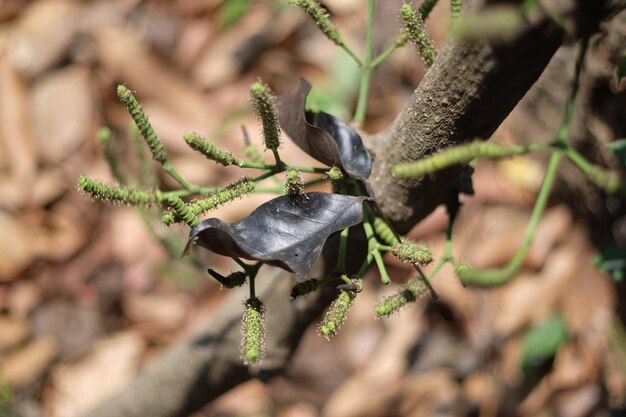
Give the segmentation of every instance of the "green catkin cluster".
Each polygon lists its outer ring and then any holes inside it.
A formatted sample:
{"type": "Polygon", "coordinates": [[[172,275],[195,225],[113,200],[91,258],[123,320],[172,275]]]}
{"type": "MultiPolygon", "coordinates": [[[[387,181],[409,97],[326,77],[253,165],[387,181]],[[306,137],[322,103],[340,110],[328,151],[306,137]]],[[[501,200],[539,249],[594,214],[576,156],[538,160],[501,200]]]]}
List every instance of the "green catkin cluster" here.
{"type": "Polygon", "coordinates": [[[522,146],[507,147],[491,142],[476,141],[469,144],[452,147],[445,150],[439,153],[412,163],[396,165],[393,169],[393,174],[398,177],[420,177],[427,174],[431,174],[454,165],[468,163],[474,159],[480,157],[485,157],[494,159],[512,156],[522,154],[527,152],[526,148],[522,146]]]}
{"type": "Polygon", "coordinates": [[[321,335],[328,339],[333,336],[336,335],[341,325],[345,320],[349,310],[356,296],[356,293],[352,291],[340,291],[338,296],[329,308],[324,319],[320,324],[318,329],[321,335]]]}
{"type": "Polygon", "coordinates": [[[98,130],[97,135],[99,141],[105,158],[109,166],[112,176],[120,183],[125,183],[126,179],[121,166],[117,153],[114,148],[112,131],[107,127],[103,127],[98,130]]]}
{"type": "Polygon", "coordinates": [[[396,257],[404,262],[408,262],[423,265],[429,264],[433,259],[432,253],[426,245],[408,240],[404,240],[401,242],[396,243],[392,246],[391,251],[396,257]]]}
{"type": "Polygon", "coordinates": [[[374,230],[379,237],[388,245],[393,245],[399,242],[398,238],[396,236],[391,228],[387,223],[387,222],[380,217],[375,217],[373,224],[374,230]]]}
{"type": "Polygon", "coordinates": [[[180,197],[174,195],[169,197],[167,201],[170,206],[175,214],[192,228],[196,226],[200,221],[196,214],[186,205],[180,197]]]}
{"type": "MultiPolygon", "coordinates": [[[[255,184],[252,180],[244,178],[234,183],[219,191],[216,191],[203,199],[195,201],[185,205],[197,216],[202,215],[202,214],[228,202],[233,200],[238,197],[253,192],[255,188],[255,184]]],[[[167,212],[162,217],[162,222],[168,226],[172,224],[184,220],[175,212],[167,212]]]]}
{"type": "Polygon", "coordinates": [[[418,10],[423,20],[426,20],[429,15],[438,1],[439,0],[424,0],[418,10]]]}
{"type": "Polygon", "coordinates": [[[344,43],[337,29],[330,20],[328,14],[319,3],[313,0],[291,0],[291,4],[298,6],[306,12],[317,25],[327,38],[337,45],[341,47],[344,43]]]}
{"type": "Polygon", "coordinates": [[[280,129],[278,119],[278,110],[277,110],[274,97],[268,86],[260,82],[256,82],[251,88],[252,105],[256,113],[262,124],[263,132],[263,138],[266,149],[276,151],[280,146],[280,129]]]}
{"type": "Polygon", "coordinates": [[[154,159],[162,164],[166,162],[167,158],[166,152],[157,135],[140,105],[129,89],[122,85],[118,85],[117,92],[119,98],[130,114],[151,151],[154,159]]]}
{"type": "Polygon", "coordinates": [[[343,193],[345,190],[345,178],[343,173],[340,168],[334,166],[326,172],[326,177],[330,180],[332,188],[334,193],[343,193]]]}
{"type": "Polygon", "coordinates": [[[215,279],[224,287],[231,289],[240,286],[244,284],[247,276],[245,272],[241,271],[234,272],[228,275],[229,276],[224,276],[209,268],[207,270],[209,274],[215,279]]]}
{"type": "Polygon", "coordinates": [[[243,335],[241,352],[243,361],[246,365],[257,363],[262,359],[264,351],[265,328],[264,323],[264,307],[262,301],[255,297],[248,299],[245,303],[242,325],[242,331],[243,335]]]}
{"type": "Polygon", "coordinates": [[[231,153],[220,149],[196,133],[186,133],[183,137],[185,141],[191,148],[205,156],[206,158],[214,161],[224,166],[232,165],[235,161],[235,159],[231,153]]]}
{"type": "Polygon", "coordinates": [[[412,42],[416,45],[418,50],[426,65],[430,67],[433,63],[436,57],[436,51],[429,37],[424,28],[424,22],[420,12],[413,9],[410,4],[404,3],[401,7],[400,12],[405,24],[405,30],[412,42]]]}
{"type": "Polygon", "coordinates": [[[427,292],[427,288],[420,278],[414,277],[409,280],[404,288],[396,293],[386,298],[376,306],[375,310],[378,317],[387,317],[398,311],[407,304],[415,301],[427,292]]]}
{"type": "Polygon", "coordinates": [[[80,175],[78,183],[78,187],[85,192],[89,194],[96,199],[108,201],[115,201],[134,206],[148,206],[157,202],[157,196],[153,193],[146,191],[131,188],[124,186],[112,186],[94,180],[83,175],[80,175]]]}
{"type": "Polygon", "coordinates": [[[304,188],[304,183],[301,176],[299,172],[295,170],[289,170],[286,175],[285,182],[285,190],[287,195],[297,195],[301,194],[304,188]]]}
{"type": "Polygon", "coordinates": [[[462,0],[450,0],[450,12],[451,20],[453,24],[457,21],[461,13],[462,6],[463,2],[462,0]]]}
{"type": "Polygon", "coordinates": [[[290,294],[290,302],[301,296],[303,296],[313,292],[317,290],[321,282],[317,279],[313,278],[300,282],[293,287],[292,288],[290,294]]]}

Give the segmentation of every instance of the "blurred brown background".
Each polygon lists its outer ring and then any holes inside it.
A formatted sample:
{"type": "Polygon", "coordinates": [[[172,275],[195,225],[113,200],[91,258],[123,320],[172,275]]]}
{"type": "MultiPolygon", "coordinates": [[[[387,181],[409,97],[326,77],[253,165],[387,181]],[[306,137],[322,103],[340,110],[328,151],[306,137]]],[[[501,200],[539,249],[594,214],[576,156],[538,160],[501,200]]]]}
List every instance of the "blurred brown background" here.
{"type": "MultiPolygon", "coordinates": [[[[225,291],[186,261],[171,257],[147,228],[137,210],[121,206],[106,206],[83,195],[75,189],[79,174],[112,182],[95,134],[100,126],[112,127],[118,149],[133,170],[130,118],[116,98],[115,87],[120,82],[134,90],[179,171],[189,180],[202,185],[223,185],[242,175],[237,169],[220,169],[191,152],[182,142],[182,133],[196,130],[237,155],[243,149],[242,124],[258,143],[259,132],[248,104],[248,87],[260,77],[281,93],[289,89],[299,75],[314,84],[312,105],[349,120],[358,83],[358,71],[341,50],[328,42],[302,12],[285,1],[213,0],[140,1],[0,0],[0,371],[5,393],[11,392],[12,406],[0,403],[0,415],[78,417],[120,388],[165,348],[183,338],[218,311],[225,291]]],[[[465,289],[446,267],[433,282],[442,299],[422,301],[384,322],[374,319],[373,304],[394,289],[380,286],[373,272],[339,336],[329,343],[310,328],[287,374],[264,385],[252,379],[196,414],[211,416],[432,416],[607,416],[625,408],[626,356],[615,319],[616,290],[610,278],[593,267],[589,230],[567,206],[556,201],[543,218],[523,271],[508,285],[492,290],[465,289]],[[552,337],[557,341],[546,349],[541,344],[552,337]]],[[[476,196],[468,199],[455,231],[454,248],[456,258],[481,267],[502,265],[513,255],[522,238],[543,172],[542,161],[527,157],[479,165],[474,176],[476,196]]],[[[397,50],[374,76],[365,131],[378,132],[392,121],[426,71],[412,46],[397,50]]],[[[362,50],[366,1],[329,0],[325,2],[350,46],[362,50]]],[[[381,51],[397,33],[399,1],[381,1],[377,9],[376,50],[381,51]]],[[[439,210],[412,231],[412,235],[429,243],[437,257],[443,250],[444,212],[439,210]]],[[[242,217],[268,196],[257,196],[233,202],[212,215],[231,221],[242,217]]],[[[448,25],[447,2],[440,2],[428,23],[437,46],[444,42],[448,25]]],[[[524,131],[507,120],[495,138],[506,143],[525,141],[524,131]]],[[[397,283],[406,280],[411,271],[389,257],[390,271],[397,283]]],[[[156,235],[186,237],[185,227],[156,227],[156,235]]],[[[308,163],[302,154],[286,143],[283,160],[308,163]]],[[[216,257],[204,260],[226,271],[236,268],[225,259],[216,257]]],[[[563,101],[553,103],[552,123],[558,125],[563,101]]],[[[174,185],[164,176],[164,188],[174,185]]]]}

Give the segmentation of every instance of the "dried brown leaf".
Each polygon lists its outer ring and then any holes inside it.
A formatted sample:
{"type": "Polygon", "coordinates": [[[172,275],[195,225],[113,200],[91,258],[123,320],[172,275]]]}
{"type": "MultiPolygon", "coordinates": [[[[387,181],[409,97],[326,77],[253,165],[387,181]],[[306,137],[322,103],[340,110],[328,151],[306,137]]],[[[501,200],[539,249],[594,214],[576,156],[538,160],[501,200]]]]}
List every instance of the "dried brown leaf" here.
{"type": "Polygon", "coordinates": [[[27,322],[19,318],[8,316],[0,316],[0,351],[3,351],[17,345],[25,340],[29,333],[29,326],[27,322]]]}
{"type": "Polygon", "coordinates": [[[0,374],[4,374],[8,381],[14,390],[24,387],[34,382],[46,372],[48,367],[57,355],[58,351],[57,342],[51,337],[39,337],[14,353],[3,358],[0,374]]]}
{"type": "Polygon", "coordinates": [[[70,47],[70,42],[76,31],[78,18],[80,11],[80,4],[76,2],[67,0],[49,0],[35,2],[29,7],[13,29],[13,35],[8,46],[8,55],[22,73],[29,77],[36,77],[61,60],[70,47]]]}
{"type": "Polygon", "coordinates": [[[130,379],[134,377],[140,363],[141,357],[145,349],[144,339],[137,332],[127,331],[116,334],[97,343],[85,357],[76,362],[62,365],[55,369],[52,376],[53,391],[50,401],[51,415],[55,417],[69,417],[81,415],[124,386],[130,379]]]}
{"type": "Polygon", "coordinates": [[[31,97],[33,126],[41,159],[51,164],[56,164],[73,155],[77,148],[88,138],[93,136],[97,124],[93,93],[91,86],[89,72],[84,68],[76,66],[70,66],[54,73],[48,74],[34,86],[31,97]]]}
{"type": "Polygon", "coordinates": [[[30,126],[29,111],[27,100],[27,85],[17,73],[15,67],[6,56],[0,56],[0,165],[7,174],[0,176],[0,195],[4,196],[0,202],[0,207],[7,209],[14,209],[24,206],[31,196],[31,189],[35,174],[37,158],[36,151],[30,126]]]}

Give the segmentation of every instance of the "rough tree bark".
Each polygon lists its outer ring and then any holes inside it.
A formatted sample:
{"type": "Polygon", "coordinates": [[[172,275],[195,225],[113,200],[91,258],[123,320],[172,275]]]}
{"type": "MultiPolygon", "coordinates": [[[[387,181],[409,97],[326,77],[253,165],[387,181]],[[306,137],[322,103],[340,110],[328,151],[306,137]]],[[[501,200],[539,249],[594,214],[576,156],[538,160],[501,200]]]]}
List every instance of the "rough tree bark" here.
{"type": "Polygon", "coordinates": [[[432,179],[427,178],[420,181],[394,178],[390,173],[393,166],[399,163],[417,160],[450,146],[478,138],[487,139],[516,105],[537,79],[563,41],[564,33],[551,19],[544,17],[525,30],[516,38],[505,43],[471,42],[451,42],[446,45],[412,96],[407,106],[392,127],[374,144],[376,157],[372,177],[372,181],[378,203],[388,218],[396,223],[400,231],[405,232],[442,202],[447,188],[455,186],[458,170],[451,170],[432,179]]]}
{"type": "MultiPolygon", "coordinates": [[[[445,197],[445,190],[454,185],[458,171],[452,170],[433,179],[419,181],[399,180],[392,177],[389,170],[395,164],[419,158],[474,138],[488,138],[534,83],[564,40],[565,31],[546,15],[536,15],[515,37],[504,42],[451,42],[447,44],[397,120],[387,131],[377,136],[377,141],[369,143],[374,155],[374,168],[371,181],[384,214],[394,221],[400,230],[404,231],[431,212],[445,197]]],[[[134,381],[121,392],[89,413],[88,417],[167,417],[187,415],[248,378],[250,374],[240,361],[239,352],[241,304],[246,295],[239,291],[234,291],[205,329],[189,340],[172,348],[152,364],[134,381]]],[[[289,304],[288,295],[295,278],[289,274],[276,270],[273,276],[265,276],[259,282],[259,292],[268,309],[267,332],[272,335],[262,367],[254,371],[264,379],[280,371],[286,364],[305,330],[331,301],[326,294],[320,294],[289,304]]],[[[470,10],[486,4],[484,0],[467,1],[470,10]]]]}

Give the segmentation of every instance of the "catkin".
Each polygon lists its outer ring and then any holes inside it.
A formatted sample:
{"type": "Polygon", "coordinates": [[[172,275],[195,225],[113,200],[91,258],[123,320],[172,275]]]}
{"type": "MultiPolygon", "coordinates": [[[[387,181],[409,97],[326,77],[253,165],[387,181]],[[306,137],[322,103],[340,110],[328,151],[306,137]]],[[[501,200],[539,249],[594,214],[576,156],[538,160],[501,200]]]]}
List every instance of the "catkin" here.
{"type": "Polygon", "coordinates": [[[407,282],[406,287],[392,295],[387,297],[375,307],[375,311],[378,317],[387,317],[398,311],[407,304],[415,301],[427,292],[427,287],[417,276],[407,282]]]}
{"type": "Polygon", "coordinates": [[[235,160],[231,153],[220,149],[196,133],[186,133],[183,137],[185,141],[191,148],[205,156],[206,158],[214,161],[222,165],[227,166],[233,164],[235,160]]]}
{"type": "Polygon", "coordinates": [[[266,149],[276,151],[280,146],[280,126],[278,120],[278,111],[275,103],[275,99],[268,86],[260,82],[256,82],[251,88],[252,105],[256,113],[262,124],[263,134],[263,139],[266,149]]]}
{"type": "Polygon", "coordinates": [[[265,341],[264,308],[262,301],[256,298],[249,298],[245,303],[244,313],[242,323],[242,331],[243,335],[241,351],[243,361],[247,365],[256,363],[260,361],[264,355],[265,341]]]}
{"type": "Polygon", "coordinates": [[[414,11],[410,4],[405,3],[401,7],[400,11],[404,22],[406,32],[409,36],[410,40],[415,44],[422,58],[427,66],[431,66],[433,64],[436,57],[436,51],[429,37],[424,28],[424,24],[423,19],[419,11],[414,11]]]}
{"type": "Polygon", "coordinates": [[[345,320],[352,304],[356,296],[356,293],[351,291],[340,291],[338,296],[329,308],[324,319],[320,324],[318,329],[321,335],[328,339],[333,336],[336,335],[341,325],[345,320]]]}
{"type": "Polygon", "coordinates": [[[154,193],[124,186],[115,186],[104,184],[82,175],[79,178],[78,187],[85,192],[89,194],[93,197],[105,201],[115,201],[134,206],[148,206],[156,203],[157,197],[154,193]]]}
{"type": "Polygon", "coordinates": [[[166,152],[162,144],[139,103],[129,89],[122,85],[117,86],[117,93],[120,100],[127,110],[135,122],[141,134],[152,152],[153,158],[161,163],[165,163],[167,156],[166,152]]]}

